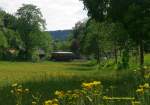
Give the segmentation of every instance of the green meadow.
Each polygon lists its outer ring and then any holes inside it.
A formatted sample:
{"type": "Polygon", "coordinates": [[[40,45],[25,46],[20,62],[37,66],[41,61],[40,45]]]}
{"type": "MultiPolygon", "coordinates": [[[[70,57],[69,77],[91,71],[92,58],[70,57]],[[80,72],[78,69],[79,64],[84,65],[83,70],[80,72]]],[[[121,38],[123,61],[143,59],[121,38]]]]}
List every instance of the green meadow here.
{"type": "MultiPolygon", "coordinates": [[[[28,89],[33,92],[26,96],[24,96],[24,100],[29,100],[27,101],[23,101],[23,105],[29,105],[31,104],[33,100],[32,95],[34,95],[41,96],[40,101],[41,105],[43,103],[42,102],[51,97],[54,97],[54,92],[57,90],[64,90],[64,91],[76,89],[80,89],[83,82],[87,82],[94,81],[94,80],[101,81],[104,87],[104,90],[111,89],[104,94],[106,94],[110,96],[134,96],[138,85],[143,82],[137,75],[138,75],[138,70],[135,74],[135,66],[131,65],[132,68],[129,70],[116,70],[111,67],[102,68],[97,70],[97,66],[93,62],[89,61],[83,61],[61,62],[53,62],[49,61],[36,63],[26,62],[13,62],[1,61],[0,64],[0,101],[1,105],[15,105],[15,99],[11,91],[12,87],[10,86],[15,83],[21,84],[24,87],[28,88],[28,89]],[[113,90],[111,87],[114,86],[113,90]]],[[[150,55],[146,55],[145,57],[145,61],[146,65],[150,65],[150,55]]]]}

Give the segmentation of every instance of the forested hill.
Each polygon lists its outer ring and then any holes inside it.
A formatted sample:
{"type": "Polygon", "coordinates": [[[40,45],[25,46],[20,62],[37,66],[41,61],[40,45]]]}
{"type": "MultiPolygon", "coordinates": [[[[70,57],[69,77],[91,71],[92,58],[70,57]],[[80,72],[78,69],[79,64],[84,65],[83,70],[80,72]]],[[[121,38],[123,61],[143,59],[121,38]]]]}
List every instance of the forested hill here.
{"type": "Polygon", "coordinates": [[[54,31],[47,31],[53,36],[51,37],[55,40],[64,40],[71,34],[72,30],[58,30],[54,31]]]}

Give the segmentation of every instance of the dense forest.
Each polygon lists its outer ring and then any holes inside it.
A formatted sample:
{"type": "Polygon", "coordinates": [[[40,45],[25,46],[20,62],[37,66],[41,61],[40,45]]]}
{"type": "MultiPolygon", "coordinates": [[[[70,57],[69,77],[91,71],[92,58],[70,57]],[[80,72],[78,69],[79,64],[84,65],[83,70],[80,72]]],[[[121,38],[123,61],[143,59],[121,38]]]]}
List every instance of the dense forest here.
{"type": "Polygon", "coordinates": [[[44,51],[44,52],[47,57],[51,49],[51,38],[49,34],[50,33],[45,32],[45,26],[46,24],[41,12],[39,8],[33,5],[27,4],[29,5],[25,4],[20,8],[19,8],[15,14],[15,15],[10,14],[1,9],[0,12],[0,59],[3,60],[15,60],[38,61],[39,59],[39,55],[41,50],[44,51]]]}

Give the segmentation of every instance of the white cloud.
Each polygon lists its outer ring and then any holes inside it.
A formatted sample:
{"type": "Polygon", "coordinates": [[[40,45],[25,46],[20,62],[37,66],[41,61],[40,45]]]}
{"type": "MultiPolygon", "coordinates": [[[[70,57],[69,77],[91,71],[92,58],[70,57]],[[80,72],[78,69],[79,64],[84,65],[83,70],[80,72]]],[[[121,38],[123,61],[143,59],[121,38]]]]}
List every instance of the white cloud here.
{"type": "Polygon", "coordinates": [[[54,30],[65,29],[69,29],[73,27],[76,22],[85,19],[83,18],[87,18],[86,11],[83,11],[83,3],[78,0],[11,0],[0,0],[0,7],[7,11],[8,12],[14,14],[17,10],[18,8],[22,6],[22,4],[33,4],[38,6],[41,10],[45,19],[46,19],[47,27],[48,30],[54,30]]]}

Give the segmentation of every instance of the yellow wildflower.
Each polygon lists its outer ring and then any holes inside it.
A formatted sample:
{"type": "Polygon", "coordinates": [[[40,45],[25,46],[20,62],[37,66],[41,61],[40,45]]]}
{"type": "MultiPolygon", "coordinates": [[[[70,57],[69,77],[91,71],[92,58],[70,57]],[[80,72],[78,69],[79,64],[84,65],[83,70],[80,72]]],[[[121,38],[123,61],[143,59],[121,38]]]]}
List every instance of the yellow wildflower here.
{"type": "Polygon", "coordinates": [[[53,101],[52,103],[52,100],[47,100],[46,102],[45,100],[45,105],[52,105],[53,101]]]}
{"type": "Polygon", "coordinates": [[[88,89],[92,89],[93,88],[93,84],[91,83],[83,83],[82,86],[83,88],[88,89]]]}
{"type": "Polygon", "coordinates": [[[149,88],[149,86],[150,88],[149,83],[146,83],[142,86],[145,88],[149,88]]]}
{"type": "Polygon", "coordinates": [[[143,94],[144,93],[144,89],[142,88],[138,89],[135,91],[138,93],[142,93],[143,94]]]}
{"type": "Polygon", "coordinates": [[[102,83],[99,81],[95,81],[94,80],[93,85],[100,85],[102,83]]]}
{"type": "Polygon", "coordinates": [[[64,96],[64,92],[62,91],[56,91],[55,94],[56,96],[63,97],[64,96]]]}
{"type": "Polygon", "coordinates": [[[138,101],[132,101],[132,105],[140,105],[140,102],[138,101]]]}
{"type": "Polygon", "coordinates": [[[58,103],[59,102],[58,99],[53,99],[54,104],[55,103],[58,103]]]}
{"type": "Polygon", "coordinates": [[[85,89],[91,89],[95,86],[100,85],[102,83],[99,81],[93,81],[95,82],[86,83],[82,83],[82,87],[85,89]]]}

